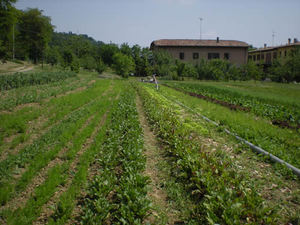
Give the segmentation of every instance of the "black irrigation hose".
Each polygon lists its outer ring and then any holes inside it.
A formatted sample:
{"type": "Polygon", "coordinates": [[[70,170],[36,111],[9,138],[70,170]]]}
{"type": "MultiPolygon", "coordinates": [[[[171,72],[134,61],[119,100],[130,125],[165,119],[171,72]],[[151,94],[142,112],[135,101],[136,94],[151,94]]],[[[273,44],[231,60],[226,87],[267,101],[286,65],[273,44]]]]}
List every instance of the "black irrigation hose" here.
{"type": "MultiPolygon", "coordinates": [[[[249,146],[251,149],[260,154],[262,154],[266,156],[269,156],[272,161],[282,164],[288,167],[289,168],[300,178],[300,169],[297,168],[281,159],[268,152],[261,148],[253,144],[233,133],[227,129],[225,128],[224,130],[226,133],[231,135],[235,137],[235,138],[249,146]]],[[[173,101],[180,105],[195,113],[196,115],[201,117],[205,120],[217,126],[219,126],[219,124],[212,120],[200,114],[199,113],[180,102],[176,100],[173,101]]]]}

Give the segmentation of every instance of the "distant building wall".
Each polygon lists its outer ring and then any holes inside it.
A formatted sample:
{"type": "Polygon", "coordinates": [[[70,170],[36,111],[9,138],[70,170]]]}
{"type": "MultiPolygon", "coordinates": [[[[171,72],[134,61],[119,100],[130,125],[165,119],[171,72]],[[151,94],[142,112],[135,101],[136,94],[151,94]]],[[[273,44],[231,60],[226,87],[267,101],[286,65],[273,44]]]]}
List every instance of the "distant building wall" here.
{"type": "Polygon", "coordinates": [[[287,58],[291,53],[297,46],[300,47],[300,42],[296,39],[295,38],[293,44],[289,38],[288,44],[280,46],[270,47],[265,46],[264,48],[256,49],[258,50],[250,51],[248,54],[248,60],[252,60],[258,64],[271,65],[274,61],[274,60],[287,58]]]}
{"type": "Polygon", "coordinates": [[[200,40],[178,39],[164,39],[151,42],[151,50],[164,50],[170,54],[174,58],[186,62],[190,62],[196,65],[202,59],[210,60],[216,58],[224,60],[228,60],[231,64],[242,65],[247,63],[248,55],[248,44],[244,42],[239,41],[225,40],[221,40],[220,41],[218,37],[216,40],[200,40]]]}
{"type": "Polygon", "coordinates": [[[171,46],[173,47],[154,47],[154,50],[164,50],[168,52],[173,58],[187,62],[192,62],[190,63],[197,64],[201,59],[205,59],[207,60],[211,59],[215,56],[216,57],[217,55],[211,55],[213,54],[217,54],[219,55],[219,59],[227,60],[231,63],[239,65],[243,65],[243,64],[247,63],[248,53],[248,49],[246,48],[232,47],[175,47],[171,46]],[[183,53],[183,59],[179,57],[181,56],[179,55],[183,53]]]}

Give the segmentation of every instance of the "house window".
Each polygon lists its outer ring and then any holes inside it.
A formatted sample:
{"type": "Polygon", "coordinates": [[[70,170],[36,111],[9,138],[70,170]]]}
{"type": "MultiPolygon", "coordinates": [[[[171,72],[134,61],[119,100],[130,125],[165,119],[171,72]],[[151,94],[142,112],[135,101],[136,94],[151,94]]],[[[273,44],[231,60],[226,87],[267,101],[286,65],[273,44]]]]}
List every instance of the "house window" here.
{"type": "Polygon", "coordinates": [[[193,59],[198,59],[199,57],[199,53],[193,53],[193,59]]]}
{"type": "Polygon", "coordinates": [[[261,59],[264,60],[264,54],[261,54],[261,59]]]}
{"type": "Polygon", "coordinates": [[[280,50],[279,55],[280,58],[282,56],[282,52],[280,50]]]}
{"type": "Polygon", "coordinates": [[[229,60],[229,53],[224,53],[224,59],[229,60]]]}
{"type": "Polygon", "coordinates": [[[253,55],[253,61],[256,61],[256,55],[253,55]]]}
{"type": "Polygon", "coordinates": [[[286,58],[287,54],[287,51],[284,51],[284,55],[286,58]]]}
{"type": "Polygon", "coordinates": [[[219,53],[208,53],[208,57],[209,61],[211,59],[219,59],[220,58],[219,53]]]}
{"type": "Polygon", "coordinates": [[[260,58],[260,55],[257,55],[257,59],[259,62],[260,58]]]}
{"type": "Polygon", "coordinates": [[[248,57],[248,60],[252,60],[252,56],[250,54],[248,57]]]}
{"type": "Polygon", "coordinates": [[[273,52],[273,59],[276,59],[277,57],[277,52],[273,52]]]}
{"type": "Polygon", "coordinates": [[[184,58],[184,53],[182,52],[179,53],[179,57],[182,61],[184,58]]]}

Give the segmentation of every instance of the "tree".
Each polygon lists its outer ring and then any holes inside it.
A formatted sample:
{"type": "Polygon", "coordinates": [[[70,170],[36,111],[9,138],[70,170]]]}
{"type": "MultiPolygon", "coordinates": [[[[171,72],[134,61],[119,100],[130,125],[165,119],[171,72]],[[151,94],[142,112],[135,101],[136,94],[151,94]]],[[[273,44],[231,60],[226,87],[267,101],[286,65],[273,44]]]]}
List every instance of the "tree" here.
{"type": "Polygon", "coordinates": [[[243,80],[247,80],[252,79],[256,81],[256,80],[260,80],[262,76],[263,72],[263,68],[262,67],[255,64],[256,63],[250,60],[247,64],[243,65],[242,69],[244,74],[243,80]]]}
{"type": "Polygon", "coordinates": [[[52,64],[50,65],[53,66],[57,64],[58,64],[59,58],[59,52],[56,47],[50,48],[48,47],[45,52],[45,55],[46,63],[52,64]]]}
{"type": "Polygon", "coordinates": [[[121,43],[120,49],[121,53],[122,53],[128,56],[132,56],[131,53],[131,49],[128,44],[129,43],[123,43],[122,45],[121,43]]]}
{"type": "Polygon", "coordinates": [[[87,55],[83,57],[82,57],[80,61],[81,66],[85,69],[90,70],[96,69],[96,60],[91,55],[87,55]]]}
{"type": "Polygon", "coordinates": [[[118,75],[120,75],[125,78],[128,78],[130,72],[134,72],[135,66],[134,61],[131,56],[128,56],[121,53],[115,53],[113,57],[113,63],[114,61],[113,67],[118,75]]]}
{"type": "Polygon", "coordinates": [[[112,43],[110,44],[104,44],[100,46],[101,57],[104,63],[110,66],[114,63],[113,58],[114,55],[119,52],[119,49],[117,45],[112,43]]]}
{"type": "Polygon", "coordinates": [[[69,49],[65,49],[62,54],[62,60],[61,65],[62,63],[63,68],[67,68],[67,67],[71,66],[71,65],[73,61],[73,55],[71,50],[69,49]]]}
{"type": "Polygon", "coordinates": [[[12,4],[16,2],[16,0],[0,0],[0,38],[1,44],[0,55],[0,59],[7,59],[12,55],[13,41],[13,32],[15,31],[15,27],[17,22],[19,10],[12,6],[14,5],[12,4]]]}
{"type": "Polygon", "coordinates": [[[106,70],[106,66],[102,60],[101,58],[98,62],[96,67],[96,71],[100,74],[101,74],[106,70]]]}
{"type": "Polygon", "coordinates": [[[51,37],[53,30],[53,26],[51,25],[51,21],[50,17],[42,15],[42,11],[37,9],[28,9],[22,13],[20,20],[19,29],[19,35],[18,40],[22,45],[29,57],[31,59],[36,63],[43,58],[45,49],[46,49],[48,44],[51,39],[51,37]]]}
{"type": "Polygon", "coordinates": [[[165,76],[174,77],[174,71],[176,74],[176,68],[174,64],[174,60],[167,52],[163,51],[155,51],[153,55],[154,71],[157,75],[161,76],[165,76]]]}
{"type": "Polygon", "coordinates": [[[0,3],[0,7],[1,11],[2,9],[6,10],[11,7],[12,7],[12,4],[17,2],[17,0],[1,0],[0,3]]]}

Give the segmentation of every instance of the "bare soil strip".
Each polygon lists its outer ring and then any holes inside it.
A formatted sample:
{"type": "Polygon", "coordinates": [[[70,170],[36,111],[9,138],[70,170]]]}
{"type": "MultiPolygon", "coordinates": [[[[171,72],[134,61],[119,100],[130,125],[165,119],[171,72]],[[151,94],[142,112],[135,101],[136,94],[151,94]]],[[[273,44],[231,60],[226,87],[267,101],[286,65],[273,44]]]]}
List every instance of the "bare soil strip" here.
{"type": "Polygon", "coordinates": [[[107,117],[107,111],[102,117],[101,121],[100,122],[91,135],[82,146],[81,151],[77,152],[76,156],[74,160],[71,164],[69,170],[69,176],[65,185],[60,187],[59,188],[48,202],[42,207],[42,211],[39,217],[33,224],[46,224],[48,220],[48,219],[53,213],[53,206],[59,201],[59,197],[66,191],[67,191],[71,184],[72,184],[72,180],[76,171],[76,167],[77,167],[80,160],[80,158],[85,151],[91,146],[94,140],[94,139],[105,122],[107,117]]]}
{"type": "Polygon", "coordinates": [[[150,189],[148,193],[149,198],[152,202],[154,206],[149,217],[146,222],[153,224],[155,224],[160,220],[162,216],[166,216],[168,219],[167,224],[174,224],[178,218],[177,217],[175,211],[177,210],[172,209],[167,200],[167,194],[165,190],[161,188],[161,184],[160,175],[161,172],[158,167],[158,162],[164,160],[162,153],[160,151],[158,143],[155,136],[152,131],[151,131],[145,115],[140,97],[138,96],[136,100],[137,109],[139,116],[140,123],[142,127],[144,136],[144,153],[146,157],[146,167],[145,174],[150,177],[151,181],[149,187],[150,189]]]}

